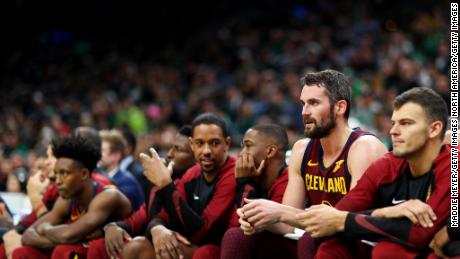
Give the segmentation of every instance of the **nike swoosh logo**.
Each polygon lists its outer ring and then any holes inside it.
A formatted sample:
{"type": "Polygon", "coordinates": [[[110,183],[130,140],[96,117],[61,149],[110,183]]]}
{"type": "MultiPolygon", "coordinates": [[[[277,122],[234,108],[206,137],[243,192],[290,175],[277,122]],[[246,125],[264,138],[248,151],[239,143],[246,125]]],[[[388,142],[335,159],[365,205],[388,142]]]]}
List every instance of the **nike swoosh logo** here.
{"type": "Polygon", "coordinates": [[[392,204],[396,204],[394,205],[399,204],[406,201],[407,200],[396,200],[394,197],[392,200],[392,204]]]}
{"type": "Polygon", "coordinates": [[[316,166],[318,166],[318,163],[313,163],[310,159],[307,164],[307,165],[311,167],[316,166]]]}
{"type": "Polygon", "coordinates": [[[200,199],[199,196],[198,196],[194,194],[193,196],[194,200],[199,200],[200,199]]]}

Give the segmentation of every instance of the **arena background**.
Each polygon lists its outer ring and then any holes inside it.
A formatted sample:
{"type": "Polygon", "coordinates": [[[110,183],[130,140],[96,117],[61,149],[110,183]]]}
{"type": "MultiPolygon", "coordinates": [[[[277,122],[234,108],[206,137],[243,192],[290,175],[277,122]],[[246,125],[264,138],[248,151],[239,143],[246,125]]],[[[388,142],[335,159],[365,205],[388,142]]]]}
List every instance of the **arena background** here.
{"type": "Polygon", "coordinates": [[[3,3],[0,12],[1,45],[0,50],[0,172],[1,192],[6,190],[5,178],[21,169],[26,178],[28,167],[54,136],[68,134],[75,126],[86,125],[99,129],[127,127],[138,136],[138,153],[153,145],[163,152],[167,150],[178,127],[191,121],[194,116],[202,112],[214,112],[224,116],[230,125],[235,153],[245,129],[259,122],[275,122],[288,128],[291,144],[303,135],[298,98],[300,92],[299,77],[306,72],[329,68],[339,69],[351,77],[353,89],[353,106],[350,124],[362,126],[377,135],[388,145],[389,118],[393,97],[410,87],[423,85],[434,88],[449,101],[449,5],[447,1],[394,1],[376,0],[357,5],[355,1],[257,1],[157,1],[153,2],[101,0],[93,1],[36,1],[19,0],[3,3]]]}

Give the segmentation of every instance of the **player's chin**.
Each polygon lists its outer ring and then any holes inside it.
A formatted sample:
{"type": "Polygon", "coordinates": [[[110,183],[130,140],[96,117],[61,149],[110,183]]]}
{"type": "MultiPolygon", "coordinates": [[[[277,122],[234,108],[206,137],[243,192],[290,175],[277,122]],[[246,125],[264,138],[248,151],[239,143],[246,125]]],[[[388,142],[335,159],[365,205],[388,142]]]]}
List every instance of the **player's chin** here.
{"type": "Polygon", "coordinates": [[[202,171],[205,173],[212,172],[215,170],[215,165],[213,164],[204,164],[206,165],[201,164],[202,171]]]}
{"type": "Polygon", "coordinates": [[[60,190],[58,190],[59,196],[64,199],[69,199],[70,197],[67,191],[62,189],[60,190]]]}
{"type": "Polygon", "coordinates": [[[406,157],[407,152],[399,148],[394,148],[393,150],[393,154],[395,157],[402,158],[406,157]]]}
{"type": "Polygon", "coordinates": [[[203,170],[212,169],[214,168],[216,163],[215,164],[215,160],[211,159],[203,159],[199,161],[200,164],[203,169],[203,170]]]}

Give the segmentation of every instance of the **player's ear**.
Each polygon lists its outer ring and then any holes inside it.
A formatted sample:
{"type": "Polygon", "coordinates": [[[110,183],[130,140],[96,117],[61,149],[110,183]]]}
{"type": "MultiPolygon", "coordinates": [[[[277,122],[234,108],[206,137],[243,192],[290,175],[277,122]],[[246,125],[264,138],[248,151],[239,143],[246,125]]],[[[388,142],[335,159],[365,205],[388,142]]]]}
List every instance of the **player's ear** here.
{"type": "Polygon", "coordinates": [[[81,170],[82,180],[87,180],[90,176],[91,178],[91,172],[86,168],[82,168],[81,170]]]}
{"type": "Polygon", "coordinates": [[[227,147],[226,151],[227,150],[230,149],[232,141],[231,143],[231,137],[229,136],[225,138],[225,143],[227,147]]]}
{"type": "Polygon", "coordinates": [[[271,158],[275,156],[278,151],[278,147],[276,145],[272,144],[273,145],[270,145],[266,148],[268,149],[267,158],[271,158]]]}
{"type": "MultiPolygon", "coordinates": [[[[430,138],[438,138],[441,133],[443,129],[443,123],[440,121],[436,121],[432,122],[429,128],[429,134],[430,138]]],[[[443,135],[441,139],[445,138],[444,137],[443,135]]]]}
{"type": "Polygon", "coordinates": [[[344,100],[341,100],[337,101],[335,105],[336,113],[337,114],[343,114],[341,115],[345,114],[346,111],[348,106],[347,102],[344,100]]]}

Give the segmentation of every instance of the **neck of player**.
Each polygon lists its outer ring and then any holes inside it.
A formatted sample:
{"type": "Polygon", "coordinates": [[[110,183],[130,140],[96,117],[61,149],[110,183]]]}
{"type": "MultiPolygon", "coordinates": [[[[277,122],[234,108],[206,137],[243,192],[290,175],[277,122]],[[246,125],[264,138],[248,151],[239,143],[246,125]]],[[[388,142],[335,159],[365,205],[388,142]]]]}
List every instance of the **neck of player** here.
{"type": "Polygon", "coordinates": [[[346,143],[352,131],[352,130],[347,123],[338,121],[336,127],[332,130],[328,136],[320,139],[323,152],[323,157],[325,164],[330,165],[338,157],[346,143]]]}
{"type": "Polygon", "coordinates": [[[425,146],[418,151],[413,153],[407,158],[412,175],[416,177],[421,176],[429,172],[432,166],[433,162],[439,155],[441,151],[442,143],[440,139],[432,139],[427,142],[425,146]]]}
{"type": "Polygon", "coordinates": [[[74,198],[78,201],[78,203],[80,208],[82,208],[86,210],[89,206],[90,203],[93,198],[94,184],[92,180],[91,179],[87,179],[85,182],[85,185],[81,192],[74,198]]]}
{"type": "Polygon", "coordinates": [[[265,190],[269,190],[276,180],[278,178],[281,167],[285,165],[284,161],[282,161],[278,159],[275,159],[271,160],[267,160],[265,166],[265,167],[267,171],[262,173],[261,176],[260,183],[263,189],[265,190]]]}

